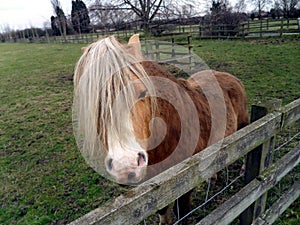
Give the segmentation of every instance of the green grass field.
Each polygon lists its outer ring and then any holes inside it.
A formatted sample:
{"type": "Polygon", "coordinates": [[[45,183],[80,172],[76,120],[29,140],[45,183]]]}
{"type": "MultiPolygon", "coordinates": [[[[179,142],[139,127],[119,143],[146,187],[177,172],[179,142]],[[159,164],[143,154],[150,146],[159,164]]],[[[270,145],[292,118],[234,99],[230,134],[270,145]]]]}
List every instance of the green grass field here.
{"type": "MultiPolygon", "coordinates": [[[[81,54],[82,44],[0,44],[0,194],[0,224],[61,224],[69,222],[123,193],[127,189],[102,178],[86,165],[76,146],[72,130],[71,110],[72,106],[73,90],[72,77],[75,64],[81,54]]],[[[269,98],[281,98],[285,104],[300,97],[300,39],[267,39],[262,41],[207,41],[194,40],[194,52],[200,56],[213,69],[230,72],[240,78],[245,86],[250,104],[258,100],[269,98]]],[[[300,211],[298,206],[296,213],[300,211]]],[[[283,224],[294,224],[284,222],[283,224]]],[[[295,220],[293,216],[291,221],[295,220]]]]}

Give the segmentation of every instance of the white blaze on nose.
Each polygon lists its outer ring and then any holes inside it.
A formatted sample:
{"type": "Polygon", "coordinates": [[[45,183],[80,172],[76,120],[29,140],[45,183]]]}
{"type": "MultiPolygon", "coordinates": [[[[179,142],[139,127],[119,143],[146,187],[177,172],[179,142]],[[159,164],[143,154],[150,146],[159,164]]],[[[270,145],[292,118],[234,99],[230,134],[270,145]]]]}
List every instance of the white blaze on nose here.
{"type": "Polygon", "coordinates": [[[108,154],[106,160],[106,169],[109,174],[119,183],[125,184],[126,183],[136,183],[143,179],[145,175],[146,167],[148,163],[148,159],[146,151],[142,148],[136,140],[134,136],[128,136],[124,142],[123,142],[117,137],[110,132],[109,131],[107,136],[108,146],[108,154]]]}

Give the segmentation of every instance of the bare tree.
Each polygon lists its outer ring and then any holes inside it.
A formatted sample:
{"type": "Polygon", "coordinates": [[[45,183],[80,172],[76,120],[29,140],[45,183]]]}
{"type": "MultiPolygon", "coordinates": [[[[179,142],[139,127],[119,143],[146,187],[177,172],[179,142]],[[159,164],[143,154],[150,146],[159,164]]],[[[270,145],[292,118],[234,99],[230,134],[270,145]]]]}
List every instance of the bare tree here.
{"type": "Polygon", "coordinates": [[[108,3],[102,4],[101,1],[97,0],[91,5],[90,6],[90,15],[93,22],[99,26],[103,28],[108,29],[109,27],[113,27],[117,29],[125,23],[128,23],[135,19],[134,18],[133,14],[127,9],[121,8],[110,3],[108,3]]]}
{"type": "Polygon", "coordinates": [[[109,11],[107,10],[115,11],[119,11],[118,15],[125,12],[126,10],[130,12],[131,16],[130,18],[133,19],[133,14],[135,19],[139,20],[146,34],[150,33],[151,24],[155,20],[156,24],[158,20],[164,21],[177,18],[189,18],[199,13],[199,9],[201,8],[196,5],[200,3],[198,1],[180,0],[114,0],[109,4],[103,4],[101,0],[91,0],[90,8],[90,12],[97,11],[98,15],[102,14],[105,18],[109,13],[99,11],[109,11]]]}
{"type": "Polygon", "coordinates": [[[14,30],[11,28],[9,24],[4,24],[0,25],[0,32],[1,36],[0,34],[1,42],[3,42],[10,41],[13,37],[14,30]]]}
{"type": "Polygon", "coordinates": [[[108,27],[110,23],[110,19],[111,15],[110,14],[110,10],[107,10],[112,8],[112,5],[110,4],[102,4],[101,1],[96,0],[91,6],[90,4],[90,16],[93,23],[99,26],[99,25],[102,27],[108,27]]]}
{"type": "Polygon", "coordinates": [[[245,1],[246,0],[237,0],[239,1],[235,4],[234,9],[236,12],[240,13],[245,12],[247,5],[245,1]]]}
{"type": "Polygon", "coordinates": [[[251,4],[255,7],[258,13],[259,19],[261,19],[262,15],[262,11],[264,10],[266,6],[272,2],[272,0],[249,0],[251,4]]]}
{"type": "Polygon", "coordinates": [[[162,4],[163,0],[122,0],[123,4],[130,7],[133,12],[139,17],[143,25],[145,33],[149,33],[150,29],[150,24],[158,12],[162,4]]]}
{"type": "Polygon", "coordinates": [[[296,7],[299,3],[300,1],[298,0],[279,0],[279,3],[282,8],[284,16],[284,17],[288,18],[292,17],[295,13],[296,11],[296,7]]]}
{"type": "Polygon", "coordinates": [[[181,5],[176,4],[175,6],[174,4],[175,11],[173,16],[174,16],[180,19],[186,18],[190,18],[196,14],[195,9],[194,11],[194,6],[191,4],[179,4],[181,5]]]}
{"type": "Polygon", "coordinates": [[[282,14],[283,10],[281,9],[280,2],[277,0],[275,0],[274,3],[273,7],[270,11],[270,13],[273,19],[277,19],[275,18],[279,19],[282,14]]]}
{"type": "Polygon", "coordinates": [[[150,29],[150,24],[151,22],[157,14],[162,5],[163,0],[114,0],[111,5],[109,5],[111,7],[107,7],[108,5],[103,5],[100,0],[95,0],[93,4],[91,5],[90,9],[91,11],[100,10],[129,10],[135,14],[139,19],[142,23],[142,25],[146,33],[149,33],[150,29]]]}
{"type": "Polygon", "coordinates": [[[158,13],[158,18],[161,20],[170,20],[175,18],[177,16],[175,16],[177,8],[175,4],[173,3],[175,2],[169,1],[163,1],[162,4],[160,11],[158,13]]]}

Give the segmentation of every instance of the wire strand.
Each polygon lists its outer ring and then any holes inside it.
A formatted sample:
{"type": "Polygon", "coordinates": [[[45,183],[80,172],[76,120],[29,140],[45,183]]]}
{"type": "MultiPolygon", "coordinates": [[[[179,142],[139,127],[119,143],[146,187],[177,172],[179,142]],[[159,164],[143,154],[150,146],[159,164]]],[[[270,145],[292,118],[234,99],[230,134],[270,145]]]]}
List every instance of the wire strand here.
{"type": "Polygon", "coordinates": [[[188,217],[196,211],[204,206],[211,201],[217,196],[222,193],[226,190],[240,178],[245,175],[243,174],[241,174],[232,181],[220,191],[218,192],[206,201],[197,207],[192,210],[184,216],[176,221],[173,225],[177,225],[182,221],[188,217]]]}
{"type": "Polygon", "coordinates": [[[279,150],[284,147],[284,146],[288,144],[294,139],[298,136],[300,135],[300,132],[299,132],[296,134],[291,138],[287,141],[276,148],[275,147],[274,152],[278,151],[279,150]]]}
{"type": "Polygon", "coordinates": [[[211,183],[211,177],[208,181],[208,186],[206,192],[205,202],[208,200],[209,194],[211,183]]]}

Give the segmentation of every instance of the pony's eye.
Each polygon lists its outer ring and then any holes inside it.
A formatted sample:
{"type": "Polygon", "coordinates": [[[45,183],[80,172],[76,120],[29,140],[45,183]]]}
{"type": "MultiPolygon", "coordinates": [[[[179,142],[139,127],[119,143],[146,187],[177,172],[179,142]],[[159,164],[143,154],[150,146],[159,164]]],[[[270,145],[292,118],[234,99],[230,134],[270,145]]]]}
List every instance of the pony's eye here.
{"type": "Polygon", "coordinates": [[[138,98],[141,99],[139,98],[144,98],[146,95],[147,91],[146,90],[144,91],[140,94],[138,98]]]}
{"type": "Polygon", "coordinates": [[[108,170],[110,170],[111,171],[113,167],[112,161],[113,162],[112,158],[110,158],[107,162],[107,166],[108,170]]]}

